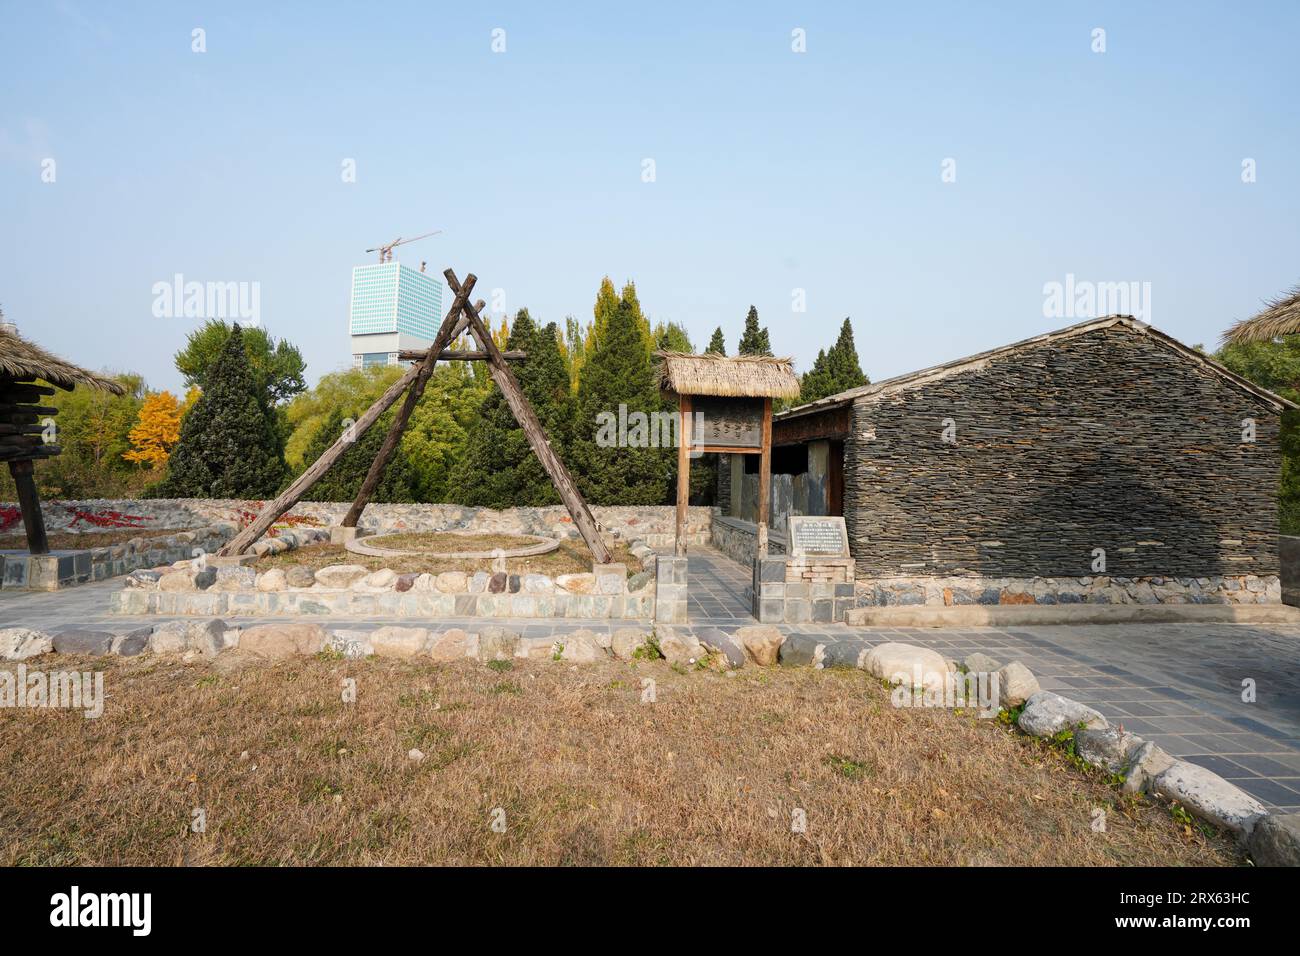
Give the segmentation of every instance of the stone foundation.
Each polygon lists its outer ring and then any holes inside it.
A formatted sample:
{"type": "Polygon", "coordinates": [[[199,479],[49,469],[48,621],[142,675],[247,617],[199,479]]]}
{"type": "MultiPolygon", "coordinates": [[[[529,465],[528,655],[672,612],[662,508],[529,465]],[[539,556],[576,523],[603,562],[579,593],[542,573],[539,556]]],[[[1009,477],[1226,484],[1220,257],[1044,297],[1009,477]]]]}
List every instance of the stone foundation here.
{"type": "Polygon", "coordinates": [[[1281,602],[1281,582],[1277,575],[1254,576],[1174,577],[1153,576],[1133,578],[1100,575],[1093,577],[990,578],[978,577],[886,577],[856,581],[856,604],[863,607],[922,606],[938,607],[970,605],[1002,606],[1072,604],[1132,605],[1181,604],[1264,604],[1281,602]]]}
{"type": "MultiPolygon", "coordinates": [[[[131,539],[121,544],[75,550],[62,550],[39,556],[17,551],[0,552],[0,581],[5,589],[54,590],[127,574],[138,569],[154,567],[194,558],[196,549],[205,554],[214,553],[234,536],[236,529],[233,524],[218,524],[193,531],[179,531],[173,535],[131,539]]],[[[86,545],[92,545],[96,532],[86,532],[86,545]]]]}
{"type": "Polygon", "coordinates": [[[688,620],[688,558],[671,556],[658,556],[656,560],[656,600],[655,617],[658,622],[666,624],[685,624],[688,620]]]}
{"type": "Polygon", "coordinates": [[[853,560],[849,558],[770,556],[754,561],[753,588],[753,613],[760,622],[795,624],[844,622],[847,612],[856,604],[853,577],[853,560]]]}

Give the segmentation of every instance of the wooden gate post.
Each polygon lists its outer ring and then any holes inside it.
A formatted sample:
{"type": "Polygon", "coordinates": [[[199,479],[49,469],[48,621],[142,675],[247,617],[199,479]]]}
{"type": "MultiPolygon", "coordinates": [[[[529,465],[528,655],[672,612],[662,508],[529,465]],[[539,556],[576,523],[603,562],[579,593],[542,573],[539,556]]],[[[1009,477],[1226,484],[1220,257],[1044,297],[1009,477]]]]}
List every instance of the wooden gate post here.
{"type": "Polygon", "coordinates": [[[772,399],[768,396],[764,401],[762,417],[762,431],[759,470],[758,511],[756,523],[757,527],[757,554],[760,559],[768,555],[768,525],[770,518],[771,454],[772,432],[772,399]]]}
{"type": "Polygon", "coordinates": [[[690,454],[691,436],[690,427],[692,404],[690,395],[679,395],[679,422],[678,435],[679,443],[677,459],[678,470],[676,510],[675,557],[687,557],[687,520],[690,480],[690,454]]]}

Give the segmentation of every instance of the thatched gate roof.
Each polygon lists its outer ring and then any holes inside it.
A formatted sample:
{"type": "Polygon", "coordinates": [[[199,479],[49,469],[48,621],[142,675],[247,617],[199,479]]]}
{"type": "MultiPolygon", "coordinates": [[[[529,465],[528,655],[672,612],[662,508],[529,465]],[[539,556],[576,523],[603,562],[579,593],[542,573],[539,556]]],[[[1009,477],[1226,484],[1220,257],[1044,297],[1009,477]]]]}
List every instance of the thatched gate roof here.
{"type": "Polygon", "coordinates": [[[1269,341],[1282,336],[1300,332],[1300,285],[1289,293],[1267,304],[1265,309],[1252,318],[1237,322],[1224,335],[1224,342],[1241,343],[1256,341],[1269,341]]]}
{"type": "Polygon", "coordinates": [[[696,355],[668,351],[655,353],[661,358],[659,369],[659,383],[662,391],[684,395],[707,395],[711,396],[793,398],[800,394],[800,382],[793,370],[791,359],[765,356],[744,356],[728,357],[714,354],[696,355]]]}
{"type": "Polygon", "coordinates": [[[10,328],[0,327],[0,377],[15,380],[41,379],[68,391],[78,385],[109,391],[117,395],[125,394],[126,389],[116,381],[93,373],[65,361],[24,339],[10,328]]]}

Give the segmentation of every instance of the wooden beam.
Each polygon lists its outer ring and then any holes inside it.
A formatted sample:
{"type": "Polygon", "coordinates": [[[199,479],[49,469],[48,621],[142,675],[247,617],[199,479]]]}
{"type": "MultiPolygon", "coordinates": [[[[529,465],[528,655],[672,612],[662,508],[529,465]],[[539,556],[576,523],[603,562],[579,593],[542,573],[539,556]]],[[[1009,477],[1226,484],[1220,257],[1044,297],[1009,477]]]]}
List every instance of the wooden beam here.
{"type": "MultiPolygon", "coordinates": [[[[481,350],[445,349],[438,356],[439,361],[487,361],[487,352],[481,350]]],[[[400,361],[422,361],[428,354],[428,349],[418,349],[414,350],[403,350],[398,353],[400,361]]],[[[501,351],[502,358],[508,361],[526,360],[527,355],[526,351],[520,350],[501,351]]]]}
{"type": "Polygon", "coordinates": [[[43,555],[49,552],[48,540],[33,475],[33,463],[29,460],[9,461],[8,466],[16,487],[25,529],[29,552],[34,555],[43,555]]]}
{"type": "Polygon", "coordinates": [[[397,381],[360,417],[351,430],[352,437],[343,435],[309,468],[273,501],[263,507],[257,518],[217,553],[223,556],[241,554],[264,534],[276,520],[301,500],[305,494],[351,446],[353,442],[366,432],[373,424],[411,385],[419,372],[419,366],[414,366],[397,381]]]}
{"type": "Polygon", "coordinates": [[[757,553],[760,558],[768,556],[768,526],[770,518],[771,453],[772,435],[772,398],[764,398],[762,426],[762,442],[759,469],[758,509],[756,524],[757,528],[757,553]]]}
{"type": "Polygon", "coordinates": [[[359,490],[356,498],[343,519],[342,526],[355,528],[366,505],[377,488],[390,459],[394,455],[414,409],[422,396],[440,355],[453,339],[455,328],[476,283],[476,276],[469,274],[463,287],[457,289],[453,304],[444,319],[432,345],[417,368],[418,373],[407,394],[359,490]]]}
{"type": "Polygon", "coordinates": [[[676,510],[675,547],[674,552],[677,558],[687,557],[687,512],[689,500],[690,472],[690,447],[691,397],[683,394],[679,398],[678,463],[676,510]]]}
{"type": "MultiPolygon", "coordinates": [[[[465,312],[471,333],[488,356],[489,371],[551,480],[590,551],[596,564],[608,564],[611,559],[610,551],[601,538],[598,527],[586,503],[567,469],[551,447],[542,427],[513,374],[478,315],[478,307],[466,307],[465,312]]],[[[454,274],[447,270],[446,274],[451,288],[456,289],[454,274]]]]}

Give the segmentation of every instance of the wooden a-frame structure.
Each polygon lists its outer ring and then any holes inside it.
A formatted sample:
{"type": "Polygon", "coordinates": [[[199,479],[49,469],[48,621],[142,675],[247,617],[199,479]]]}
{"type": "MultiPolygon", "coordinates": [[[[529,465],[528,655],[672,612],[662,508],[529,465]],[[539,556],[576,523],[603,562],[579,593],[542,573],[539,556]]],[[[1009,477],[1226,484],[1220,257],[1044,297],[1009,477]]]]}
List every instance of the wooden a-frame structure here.
{"type": "Polygon", "coordinates": [[[348,449],[362,435],[405,393],[405,398],[342,524],[355,529],[363,510],[376,489],[439,360],[486,360],[492,377],[564,503],[597,564],[608,564],[612,558],[586,503],[568,471],[550,445],[541,424],[508,365],[507,359],[524,357],[522,353],[503,353],[496,345],[479,314],[486,304],[481,299],[471,304],[470,297],[478,279],[470,272],[462,285],[451,268],[443,272],[455,298],[429,350],[402,353],[401,358],[415,360],[415,364],[360,417],[348,434],[343,435],[279,496],[264,507],[255,520],[232,539],[218,554],[225,556],[242,554],[281,517],[290,510],[348,449]],[[477,352],[449,350],[450,344],[467,331],[480,346],[477,352]]]}

